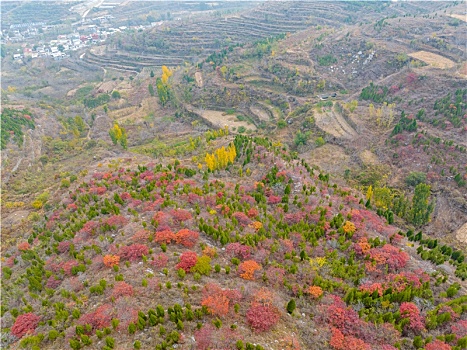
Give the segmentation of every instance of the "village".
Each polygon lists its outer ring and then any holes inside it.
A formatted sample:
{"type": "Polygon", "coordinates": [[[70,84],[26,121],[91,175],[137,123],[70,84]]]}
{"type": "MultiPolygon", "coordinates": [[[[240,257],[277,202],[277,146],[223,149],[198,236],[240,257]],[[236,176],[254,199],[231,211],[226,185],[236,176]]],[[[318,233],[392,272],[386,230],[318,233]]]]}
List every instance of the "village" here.
{"type": "Polygon", "coordinates": [[[12,25],[6,29],[2,28],[0,35],[0,44],[18,44],[22,47],[17,49],[13,52],[8,52],[15,61],[21,61],[29,59],[44,58],[51,58],[55,60],[61,60],[71,56],[71,52],[81,50],[93,45],[104,43],[111,36],[119,32],[142,31],[144,29],[162,25],[164,21],[156,22],[152,22],[148,25],[120,26],[116,28],[112,27],[110,21],[115,18],[110,15],[106,15],[73,23],[71,27],[66,28],[62,25],[49,25],[45,22],[34,22],[12,25]],[[44,40],[44,37],[53,38],[49,40],[44,40]],[[51,33],[60,33],[55,36],[51,33]]]}

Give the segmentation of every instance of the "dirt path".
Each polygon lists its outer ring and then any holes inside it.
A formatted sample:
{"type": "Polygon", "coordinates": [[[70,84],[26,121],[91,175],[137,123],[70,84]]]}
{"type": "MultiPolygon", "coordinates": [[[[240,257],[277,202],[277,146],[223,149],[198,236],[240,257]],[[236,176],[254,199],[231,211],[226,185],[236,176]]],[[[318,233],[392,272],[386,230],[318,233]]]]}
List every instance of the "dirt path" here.
{"type": "Polygon", "coordinates": [[[200,72],[195,72],[195,77],[197,86],[199,87],[203,87],[204,84],[203,81],[202,73],[200,72]]]}

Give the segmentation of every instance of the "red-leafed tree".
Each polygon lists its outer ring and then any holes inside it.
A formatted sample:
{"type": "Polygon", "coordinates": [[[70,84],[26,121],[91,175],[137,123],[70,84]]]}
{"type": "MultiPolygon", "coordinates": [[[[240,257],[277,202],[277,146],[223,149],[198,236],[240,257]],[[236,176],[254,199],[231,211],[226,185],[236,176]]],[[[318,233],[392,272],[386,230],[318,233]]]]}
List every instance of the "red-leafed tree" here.
{"type": "Polygon", "coordinates": [[[25,334],[34,332],[37,327],[39,323],[40,317],[32,313],[24,313],[26,314],[19,315],[16,319],[14,324],[11,328],[11,333],[18,338],[22,338],[25,334]]]}
{"type": "Polygon", "coordinates": [[[266,270],[266,275],[268,283],[272,286],[279,286],[283,284],[286,271],[283,268],[271,266],[266,270]]]}

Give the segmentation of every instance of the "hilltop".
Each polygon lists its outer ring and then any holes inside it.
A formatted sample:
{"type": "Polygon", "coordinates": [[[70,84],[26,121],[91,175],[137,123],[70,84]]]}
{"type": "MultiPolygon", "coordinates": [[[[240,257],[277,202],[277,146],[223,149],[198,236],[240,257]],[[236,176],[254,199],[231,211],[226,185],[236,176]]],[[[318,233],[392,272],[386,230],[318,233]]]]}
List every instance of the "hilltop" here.
{"type": "Polygon", "coordinates": [[[193,167],[181,162],[135,164],[132,158],[118,159],[99,165],[99,169],[63,185],[29,235],[3,253],[2,323],[12,334],[2,339],[4,346],[20,338],[19,346],[46,349],[63,348],[65,343],[72,348],[167,348],[177,343],[182,348],[197,348],[316,349],[349,347],[393,349],[395,345],[404,348],[427,342],[427,349],[438,349],[448,343],[465,347],[465,284],[451,275],[442,275],[430,262],[417,258],[415,248],[429,259],[444,259],[464,280],[467,272],[463,253],[442,246],[443,255],[431,255],[430,250],[437,244],[419,234],[401,232],[365,206],[365,197],[350,189],[329,181],[329,176],[283,150],[281,146],[265,139],[236,136],[233,140],[224,129],[206,135],[214,151],[205,166],[193,167]]]}

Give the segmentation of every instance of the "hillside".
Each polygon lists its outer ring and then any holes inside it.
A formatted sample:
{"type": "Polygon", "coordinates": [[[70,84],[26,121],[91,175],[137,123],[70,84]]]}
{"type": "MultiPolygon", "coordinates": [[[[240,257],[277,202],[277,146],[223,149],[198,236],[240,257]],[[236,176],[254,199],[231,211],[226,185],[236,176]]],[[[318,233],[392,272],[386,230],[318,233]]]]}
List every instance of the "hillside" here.
{"type": "MultiPolygon", "coordinates": [[[[448,277],[428,261],[416,257],[416,246],[431,258],[432,241],[401,232],[364,206],[364,198],[350,189],[330,182],[329,177],[265,139],[238,136],[233,139],[219,131],[213,145],[215,159],[199,169],[180,162],[135,164],[131,158],[119,159],[99,165],[99,169],[68,184],[48,202],[49,208],[24,238],[4,252],[2,298],[2,326],[11,330],[10,336],[3,333],[2,343],[28,348],[61,349],[66,344],[72,348],[167,348],[177,343],[181,348],[312,349],[371,348],[392,349],[397,346],[408,350],[414,344],[427,343],[426,349],[437,349],[449,343],[461,349],[466,343],[464,318],[467,307],[465,283],[452,276],[448,277]],[[219,169],[210,172],[207,166],[219,169]]],[[[462,253],[443,246],[445,254],[434,258],[443,259],[465,279],[467,272],[462,253]]]]}
{"type": "Polygon", "coordinates": [[[114,2],[53,3],[2,2],[1,137],[2,180],[1,223],[1,347],[8,349],[208,349],[455,350],[467,349],[467,67],[465,2],[279,2],[143,2],[118,0],[114,2]],[[72,40],[80,43],[61,58],[33,55],[49,45],[72,40]],[[37,18],[53,25],[40,28],[28,19],[37,11],[37,18]]]}

